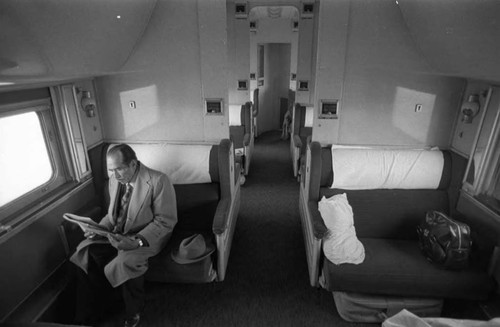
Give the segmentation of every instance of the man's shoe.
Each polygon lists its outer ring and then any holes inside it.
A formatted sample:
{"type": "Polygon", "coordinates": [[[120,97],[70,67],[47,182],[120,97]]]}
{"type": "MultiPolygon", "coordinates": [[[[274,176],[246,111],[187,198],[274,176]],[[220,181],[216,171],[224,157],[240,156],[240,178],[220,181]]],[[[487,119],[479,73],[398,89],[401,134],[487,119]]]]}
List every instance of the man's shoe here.
{"type": "Polygon", "coordinates": [[[124,323],[124,327],[137,327],[139,324],[141,316],[140,313],[136,313],[136,314],[126,319],[124,323]]]}

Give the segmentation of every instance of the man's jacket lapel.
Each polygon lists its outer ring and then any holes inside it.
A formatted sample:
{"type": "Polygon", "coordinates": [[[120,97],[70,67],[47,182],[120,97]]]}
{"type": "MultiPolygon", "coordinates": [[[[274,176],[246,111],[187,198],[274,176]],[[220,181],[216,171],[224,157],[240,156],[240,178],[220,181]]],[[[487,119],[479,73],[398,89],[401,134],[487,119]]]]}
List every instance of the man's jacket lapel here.
{"type": "Polygon", "coordinates": [[[138,216],[144,202],[151,186],[150,179],[151,179],[147,169],[142,163],[138,174],[129,204],[128,211],[128,219],[124,227],[124,234],[126,234],[130,229],[139,217],[138,216]]]}

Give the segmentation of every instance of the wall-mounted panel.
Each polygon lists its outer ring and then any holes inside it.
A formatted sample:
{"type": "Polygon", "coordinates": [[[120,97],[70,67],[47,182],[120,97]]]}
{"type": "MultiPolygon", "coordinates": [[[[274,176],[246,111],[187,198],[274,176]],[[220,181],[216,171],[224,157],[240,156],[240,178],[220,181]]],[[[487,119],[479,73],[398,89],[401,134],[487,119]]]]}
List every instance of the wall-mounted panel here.
{"type": "MultiPolygon", "coordinates": [[[[346,49],[331,47],[331,61],[322,53],[319,59],[320,67],[334,64],[333,59],[345,51],[345,68],[338,126],[328,126],[333,129],[332,135],[325,134],[315,137],[326,143],[355,144],[420,146],[434,145],[442,147],[449,147],[457,108],[461,97],[464,79],[449,77],[432,74],[428,64],[421,56],[410,35],[396,3],[386,0],[369,2],[350,2],[346,49]],[[335,128],[338,128],[338,136],[335,140],[335,128]],[[421,111],[416,111],[416,105],[420,105],[421,111]]],[[[322,12],[321,16],[334,15],[335,9],[333,5],[321,7],[329,12],[322,12]]],[[[332,82],[329,87],[332,92],[336,85],[332,82]]],[[[327,120],[326,124],[336,124],[334,120],[327,120]]],[[[320,43],[319,47],[325,47],[324,43],[320,43]]],[[[322,36],[321,42],[325,42],[322,36]]]]}
{"type": "Polygon", "coordinates": [[[479,111],[469,122],[465,122],[459,108],[457,108],[455,131],[453,136],[452,145],[453,149],[467,156],[471,154],[472,147],[476,136],[477,130],[481,120],[481,116],[484,114],[486,98],[488,92],[489,84],[483,82],[469,81],[463,93],[462,102],[466,101],[469,95],[478,95],[478,99],[480,106],[479,111]]]}
{"type": "MultiPolygon", "coordinates": [[[[206,1],[198,0],[198,19],[200,38],[200,48],[202,95],[203,99],[212,98],[217,98],[222,99],[222,106],[228,103],[228,72],[226,68],[228,59],[227,55],[226,4],[225,0],[206,1]]],[[[229,136],[228,110],[222,107],[222,115],[204,115],[204,139],[208,141],[218,141],[229,136]]]]}
{"type": "MultiPolygon", "coordinates": [[[[92,147],[101,142],[103,138],[100,117],[100,106],[97,102],[97,95],[96,90],[94,86],[93,80],[84,80],[75,82],[75,87],[81,89],[82,91],[86,91],[90,92],[90,95],[96,106],[95,109],[95,115],[91,117],[85,113],[82,107],[80,101],[81,119],[83,127],[83,131],[86,141],[87,147],[92,147]]],[[[79,94],[79,99],[81,99],[81,94],[79,94]]]]}
{"type": "Polygon", "coordinates": [[[320,121],[316,119],[320,111],[319,104],[322,99],[338,99],[337,104],[337,110],[341,107],[346,57],[349,20],[349,1],[327,1],[320,3],[318,37],[318,42],[315,93],[315,104],[317,109],[314,116],[315,120],[312,136],[312,140],[325,143],[338,143],[339,123],[338,119],[342,119],[341,115],[337,115],[337,119],[323,119],[320,121]]]}
{"type": "Polygon", "coordinates": [[[231,2],[227,2],[227,37],[228,69],[228,76],[229,104],[243,104],[250,100],[250,93],[248,89],[246,90],[238,89],[238,80],[248,80],[250,71],[250,54],[249,50],[250,40],[250,30],[249,23],[246,17],[242,18],[235,15],[235,3],[231,2]]]}
{"type": "Polygon", "coordinates": [[[123,73],[96,79],[96,84],[99,94],[104,135],[105,140],[166,141],[204,141],[204,101],[202,97],[200,46],[197,11],[198,7],[195,1],[172,2],[168,1],[160,1],[157,6],[149,26],[136,50],[129,60],[123,73]],[[135,104],[135,108],[129,107],[132,100],[135,104]]]}

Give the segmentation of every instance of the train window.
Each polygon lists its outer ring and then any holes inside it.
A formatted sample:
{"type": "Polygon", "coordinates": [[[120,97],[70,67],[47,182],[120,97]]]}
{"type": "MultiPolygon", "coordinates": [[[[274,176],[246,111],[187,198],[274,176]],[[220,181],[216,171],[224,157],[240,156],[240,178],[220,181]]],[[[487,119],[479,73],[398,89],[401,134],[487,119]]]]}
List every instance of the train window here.
{"type": "Polygon", "coordinates": [[[54,127],[55,125],[49,99],[0,106],[0,179],[2,183],[0,190],[0,221],[14,213],[38,203],[52,191],[66,182],[65,172],[59,149],[59,144],[54,127]]]}
{"type": "Polygon", "coordinates": [[[496,213],[500,215],[500,140],[498,131],[497,129],[496,135],[491,147],[491,156],[485,166],[485,171],[484,182],[481,186],[478,193],[477,197],[480,201],[496,213]]]}
{"type": "Polygon", "coordinates": [[[48,182],[51,178],[54,172],[45,142],[42,127],[39,118],[35,112],[29,112],[16,115],[0,118],[0,168],[0,180],[2,180],[2,187],[0,190],[0,207],[23,195],[26,194],[48,182]]]}
{"type": "Polygon", "coordinates": [[[485,105],[474,147],[469,161],[468,168],[464,182],[464,190],[475,198],[480,202],[498,215],[500,215],[500,88],[490,88],[485,105]]]}

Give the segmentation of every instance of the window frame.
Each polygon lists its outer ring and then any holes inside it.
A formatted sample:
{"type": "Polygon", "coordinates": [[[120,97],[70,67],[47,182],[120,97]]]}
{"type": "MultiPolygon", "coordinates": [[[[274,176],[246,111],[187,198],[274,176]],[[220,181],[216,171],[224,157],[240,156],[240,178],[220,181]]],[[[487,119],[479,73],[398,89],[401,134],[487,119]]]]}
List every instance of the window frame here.
{"type": "Polygon", "coordinates": [[[44,99],[6,104],[0,106],[0,118],[7,117],[29,112],[36,112],[39,119],[50,162],[52,167],[53,173],[50,179],[45,183],[29,191],[24,194],[0,207],[0,225],[12,221],[17,214],[26,211],[30,208],[43,205],[49,196],[68,182],[68,176],[66,167],[62,156],[61,143],[59,142],[60,136],[57,130],[58,126],[50,97],[44,99]]]}
{"type": "Polygon", "coordinates": [[[51,94],[56,106],[60,108],[58,111],[59,128],[64,129],[65,137],[62,138],[66,141],[67,145],[65,149],[66,159],[71,168],[70,173],[73,179],[78,182],[91,178],[92,173],[86,140],[81,117],[80,106],[78,99],[76,86],[73,84],[64,84],[51,88],[51,94]],[[86,171],[82,171],[78,162],[80,160],[76,144],[75,129],[79,129],[84,150],[84,160],[88,168],[86,171]],[[73,109],[69,106],[73,103],[78,126],[73,126],[69,111],[73,109]],[[65,97],[64,89],[68,89],[72,92],[70,98],[65,97]]]}
{"type": "MultiPolygon", "coordinates": [[[[462,190],[477,204],[489,212],[500,222],[500,207],[494,209],[479,197],[489,185],[486,177],[491,175],[493,168],[500,164],[500,158],[497,158],[496,165],[492,163],[495,147],[500,141],[500,104],[497,108],[490,107],[494,89],[500,93],[500,88],[490,86],[486,98],[481,115],[472,147],[462,183],[462,190]],[[474,157],[483,132],[488,133],[485,135],[487,138],[486,146],[483,154],[478,162],[474,164],[474,168],[478,172],[472,172],[474,157]],[[489,110],[493,110],[494,120],[490,131],[483,131],[489,110]],[[474,173],[474,180],[470,182],[469,177],[470,173],[474,173]]],[[[496,95],[500,98],[500,94],[496,95]]]]}

